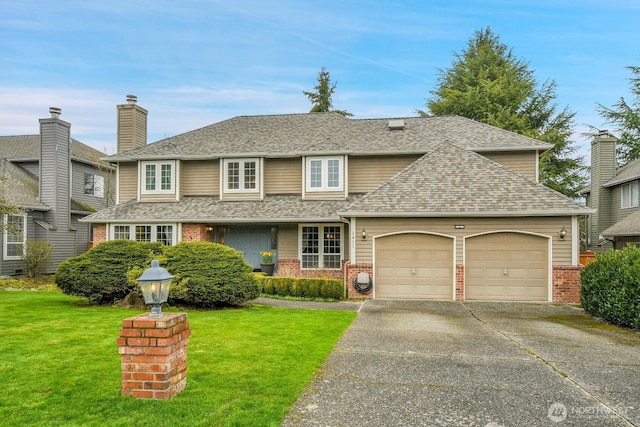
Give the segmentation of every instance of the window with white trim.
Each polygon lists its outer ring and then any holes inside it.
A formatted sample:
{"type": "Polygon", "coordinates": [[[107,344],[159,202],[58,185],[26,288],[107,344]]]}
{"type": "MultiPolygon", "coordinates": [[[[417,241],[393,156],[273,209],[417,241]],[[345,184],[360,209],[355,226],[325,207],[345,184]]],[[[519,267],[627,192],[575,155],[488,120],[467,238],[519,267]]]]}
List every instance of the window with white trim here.
{"type": "Polygon", "coordinates": [[[301,258],[301,269],[340,269],[342,261],[342,234],[343,226],[337,225],[302,225],[300,231],[301,240],[300,244],[301,258]]]}
{"type": "Polygon", "coordinates": [[[27,215],[5,215],[2,218],[4,222],[3,257],[4,260],[17,260],[21,259],[26,244],[27,230],[27,215]]]}
{"type": "Polygon", "coordinates": [[[260,173],[259,168],[259,159],[255,158],[251,159],[224,159],[224,191],[228,193],[244,193],[242,192],[254,193],[259,191],[259,177],[260,173]]]}
{"type": "Polygon", "coordinates": [[[174,192],[175,180],[175,162],[171,161],[157,161],[153,162],[142,162],[142,194],[170,194],[174,192]]]}
{"type": "Polygon", "coordinates": [[[306,187],[307,191],[343,191],[343,157],[308,157],[306,164],[306,183],[306,187]]]}
{"type": "Polygon", "coordinates": [[[624,208],[636,207],[639,205],[638,190],[638,181],[635,181],[621,186],[621,207],[624,208]]]}
{"type": "Polygon", "coordinates": [[[104,177],[98,175],[88,174],[84,174],[84,195],[92,195],[96,197],[103,198],[104,196],[104,177]]]}
{"type": "Polygon", "coordinates": [[[111,240],[130,240],[142,242],[158,242],[168,246],[174,245],[175,243],[174,225],[153,225],[114,225],[112,228],[111,240]]]}

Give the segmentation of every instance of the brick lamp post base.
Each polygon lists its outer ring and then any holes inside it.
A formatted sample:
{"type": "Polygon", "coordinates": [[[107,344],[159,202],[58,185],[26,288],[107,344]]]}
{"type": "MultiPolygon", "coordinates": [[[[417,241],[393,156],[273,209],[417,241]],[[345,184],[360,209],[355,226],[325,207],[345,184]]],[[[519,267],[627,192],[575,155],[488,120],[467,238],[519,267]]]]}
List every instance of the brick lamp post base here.
{"type": "Polygon", "coordinates": [[[187,379],[186,375],[187,353],[186,347],[191,333],[187,319],[186,313],[170,313],[157,318],[153,318],[146,314],[124,319],[122,323],[122,328],[117,342],[122,363],[122,383],[121,394],[141,399],[168,399],[185,389],[187,379]]]}

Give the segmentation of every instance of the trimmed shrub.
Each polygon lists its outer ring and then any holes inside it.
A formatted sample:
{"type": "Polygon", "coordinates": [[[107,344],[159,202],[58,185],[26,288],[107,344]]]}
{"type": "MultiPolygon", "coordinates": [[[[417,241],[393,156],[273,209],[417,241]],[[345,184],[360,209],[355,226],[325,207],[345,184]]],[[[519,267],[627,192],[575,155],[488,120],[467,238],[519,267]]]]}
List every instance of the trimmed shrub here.
{"type": "Polygon", "coordinates": [[[317,278],[302,278],[280,277],[269,277],[262,280],[262,293],[274,295],[313,298],[342,299],[344,295],[343,282],[337,279],[317,278]]]}
{"type": "Polygon", "coordinates": [[[136,242],[128,240],[114,240],[100,243],[86,253],[76,257],[70,258],[60,264],[55,274],[55,283],[66,294],[85,297],[91,302],[97,304],[109,304],[121,300],[134,289],[136,285],[127,279],[127,272],[136,267],[141,268],[148,265],[150,259],[162,253],[162,244],[158,243],[136,242]]]}
{"type": "Polygon", "coordinates": [[[610,250],[597,256],[595,260],[587,265],[581,272],[581,303],[587,313],[621,326],[640,329],[640,248],[631,245],[626,247],[621,251],[610,250]]]}
{"type": "Polygon", "coordinates": [[[35,277],[42,271],[48,269],[51,264],[51,260],[52,246],[50,242],[35,240],[28,240],[26,244],[25,250],[21,258],[26,264],[28,273],[28,277],[35,277]]]}
{"type": "Polygon", "coordinates": [[[241,253],[234,249],[217,243],[201,242],[191,242],[165,247],[166,268],[175,278],[170,293],[170,299],[198,307],[218,307],[228,305],[234,306],[259,297],[258,282],[253,273],[253,268],[244,261],[241,253]]]}

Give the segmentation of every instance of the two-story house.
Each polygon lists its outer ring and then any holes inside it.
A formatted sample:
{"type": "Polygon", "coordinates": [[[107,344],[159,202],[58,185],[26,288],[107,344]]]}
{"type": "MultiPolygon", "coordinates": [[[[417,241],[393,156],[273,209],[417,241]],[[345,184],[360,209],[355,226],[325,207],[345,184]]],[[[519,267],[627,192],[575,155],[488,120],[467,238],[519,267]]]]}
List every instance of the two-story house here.
{"type": "Polygon", "coordinates": [[[586,198],[587,205],[596,211],[587,221],[585,229],[587,249],[597,252],[601,252],[610,248],[621,249],[628,244],[640,245],[640,217],[639,200],[640,160],[636,160],[621,168],[617,168],[616,145],[616,138],[612,136],[606,131],[602,131],[591,143],[591,176],[590,185],[581,192],[586,198]]]}
{"type": "Polygon", "coordinates": [[[70,257],[88,251],[92,236],[91,223],[78,222],[80,218],[114,204],[115,183],[113,166],[99,159],[105,154],[70,137],[70,124],[60,119],[61,109],[51,107],[50,111],[51,117],[40,120],[40,135],[0,136],[0,176],[2,183],[3,198],[20,210],[16,215],[4,215],[0,220],[11,227],[4,227],[0,237],[0,275],[10,275],[26,273],[25,265],[21,258],[27,240],[42,240],[52,243],[51,265],[49,272],[54,272],[59,263],[70,257]]]}
{"type": "Polygon", "coordinates": [[[82,219],[94,225],[94,241],[121,239],[159,241],[170,246],[182,241],[214,241],[239,249],[255,268],[259,268],[261,250],[277,251],[277,274],[343,277],[350,296],[359,296],[352,283],[359,273],[368,273],[373,288],[368,297],[395,298],[577,301],[579,284],[579,242],[578,219],[592,211],[538,183],[538,157],[551,145],[458,116],[379,119],[350,119],[334,113],[240,116],[146,145],[146,111],[132,99],[118,107],[118,153],[106,159],[117,166],[117,205],[82,219]]]}

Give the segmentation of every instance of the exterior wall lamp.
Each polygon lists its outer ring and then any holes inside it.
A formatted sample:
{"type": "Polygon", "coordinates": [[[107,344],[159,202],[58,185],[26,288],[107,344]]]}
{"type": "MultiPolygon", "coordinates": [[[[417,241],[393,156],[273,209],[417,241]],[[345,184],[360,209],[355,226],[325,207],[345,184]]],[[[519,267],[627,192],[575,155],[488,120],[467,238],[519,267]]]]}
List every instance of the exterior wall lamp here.
{"type": "Polygon", "coordinates": [[[563,226],[560,231],[559,234],[560,239],[563,240],[564,240],[567,234],[567,230],[566,230],[565,226],[563,226]]]}
{"type": "Polygon", "coordinates": [[[365,228],[363,227],[361,234],[362,238],[362,240],[366,240],[367,233],[365,228]]]}
{"type": "Polygon", "coordinates": [[[151,304],[152,306],[150,317],[162,317],[161,304],[167,301],[170,287],[174,277],[165,269],[159,266],[159,261],[155,259],[151,261],[151,267],[144,271],[137,281],[142,291],[144,300],[146,304],[151,304]]]}
{"type": "Polygon", "coordinates": [[[205,227],[205,230],[210,233],[213,232],[213,226],[209,225],[205,227]]]}

